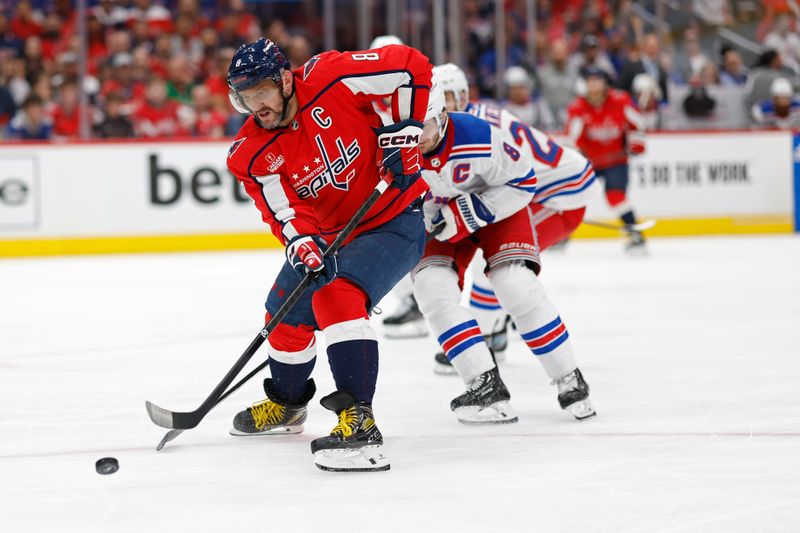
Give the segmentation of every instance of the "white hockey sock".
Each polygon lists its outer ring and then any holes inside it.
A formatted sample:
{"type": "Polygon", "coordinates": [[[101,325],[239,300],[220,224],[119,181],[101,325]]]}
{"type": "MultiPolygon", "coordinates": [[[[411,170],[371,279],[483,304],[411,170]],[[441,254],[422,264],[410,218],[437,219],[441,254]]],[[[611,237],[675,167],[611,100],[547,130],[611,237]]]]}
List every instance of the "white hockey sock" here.
{"type": "Polygon", "coordinates": [[[470,291],[469,308],[478,323],[483,335],[487,336],[500,331],[505,327],[506,313],[501,307],[489,281],[484,272],[486,264],[481,255],[476,254],[471,266],[471,270],[473,277],[473,283],[470,291]]]}
{"type": "Polygon", "coordinates": [[[420,309],[449,359],[466,384],[470,384],[479,375],[496,367],[477,323],[468,310],[459,305],[460,294],[457,275],[452,269],[434,266],[429,266],[417,272],[414,278],[414,292],[420,309]]]}
{"type": "Polygon", "coordinates": [[[511,263],[497,268],[489,273],[490,280],[503,307],[512,317],[523,339],[544,368],[549,377],[555,379],[563,376],[574,370],[577,365],[568,332],[560,317],[556,308],[548,298],[540,281],[533,272],[522,263],[511,263]]]}

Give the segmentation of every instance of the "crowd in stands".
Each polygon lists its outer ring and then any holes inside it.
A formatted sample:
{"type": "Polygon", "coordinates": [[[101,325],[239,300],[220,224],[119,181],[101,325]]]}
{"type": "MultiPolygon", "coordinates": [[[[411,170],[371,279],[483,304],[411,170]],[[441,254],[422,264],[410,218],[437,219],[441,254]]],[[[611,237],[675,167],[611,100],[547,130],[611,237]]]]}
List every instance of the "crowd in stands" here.
{"type": "MultiPolygon", "coordinates": [[[[588,66],[604,70],[611,85],[629,92],[645,113],[650,128],[679,127],[665,119],[666,111],[679,112],[685,119],[710,120],[739,106],[746,126],[800,128],[800,102],[795,98],[800,72],[800,38],[796,28],[800,10],[796,0],[676,0],[664,3],[679,22],[645,16],[659,11],[657,1],[609,0],[540,0],[536,1],[535,54],[528,53],[525,0],[505,0],[506,37],[505,72],[496,75],[493,0],[462,0],[461,5],[465,31],[465,69],[473,83],[473,99],[494,97],[497,82],[502,84],[506,104],[525,120],[551,132],[564,127],[565,109],[582,89],[581,74],[588,66]],[[721,28],[734,28],[752,37],[737,43],[719,38],[721,28]]],[[[80,44],[73,0],[0,0],[0,139],[72,139],[80,137],[78,111],[82,92],[88,96],[92,138],[222,137],[235,134],[244,119],[229,106],[225,74],[235,48],[264,34],[285,48],[295,68],[322,49],[321,1],[260,3],[241,0],[90,0],[87,20],[87,75],[81,80],[78,72],[80,44]]],[[[355,15],[355,0],[340,0],[336,42],[340,49],[357,49],[351,14],[355,15]]],[[[427,26],[418,45],[426,53],[432,50],[428,1],[411,2],[406,17],[427,26]]],[[[373,34],[380,34],[385,15],[376,1],[373,34]]]]}

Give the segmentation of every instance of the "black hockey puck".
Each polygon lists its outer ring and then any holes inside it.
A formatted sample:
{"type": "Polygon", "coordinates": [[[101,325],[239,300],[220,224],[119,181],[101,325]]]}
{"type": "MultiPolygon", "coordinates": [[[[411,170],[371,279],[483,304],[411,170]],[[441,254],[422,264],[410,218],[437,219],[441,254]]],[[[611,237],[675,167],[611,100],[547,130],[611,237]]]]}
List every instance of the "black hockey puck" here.
{"type": "Polygon", "coordinates": [[[119,464],[117,459],[113,457],[106,457],[100,459],[96,461],[96,469],[97,473],[103,475],[107,475],[115,473],[119,468],[119,464]]]}

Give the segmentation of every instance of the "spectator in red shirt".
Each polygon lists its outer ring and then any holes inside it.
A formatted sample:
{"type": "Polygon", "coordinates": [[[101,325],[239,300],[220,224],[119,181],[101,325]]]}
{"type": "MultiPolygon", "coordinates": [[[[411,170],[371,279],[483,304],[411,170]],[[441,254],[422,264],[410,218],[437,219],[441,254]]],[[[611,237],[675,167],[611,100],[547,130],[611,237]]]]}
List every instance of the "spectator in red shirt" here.
{"type": "Polygon", "coordinates": [[[227,120],[227,115],[215,107],[209,89],[203,85],[198,85],[192,88],[192,101],[195,114],[194,120],[193,135],[201,137],[219,138],[224,136],[224,131],[227,120]]]}
{"type": "Polygon", "coordinates": [[[122,52],[115,55],[111,61],[111,76],[104,82],[101,93],[104,97],[114,92],[121,97],[125,103],[123,105],[123,112],[128,114],[134,111],[144,99],[145,93],[145,85],[141,80],[134,78],[133,61],[132,55],[126,52],[122,52]]]}
{"type": "Polygon", "coordinates": [[[79,95],[77,85],[70,82],[63,85],[60,91],[59,100],[54,107],[52,112],[53,128],[53,133],[56,137],[63,138],[77,138],[80,132],[79,107],[79,95]]]}
{"type": "Polygon", "coordinates": [[[13,33],[21,39],[25,40],[33,36],[37,36],[42,32],[41,19],[41,14],[35,11],[28,0],[19,0],[15,14],[10,26],[13,33]]]}
{"type": "Polygon", "coordinates": [[[165,137],[186,134],[179,126],[177,114],[177,105],[167,99],[167,90],[165,81],[155,76],[147,85],[145,101],[139,107],[133,115],[133,119],[135,130],[138,136],[154,138],[159,137],[165,137]]]}

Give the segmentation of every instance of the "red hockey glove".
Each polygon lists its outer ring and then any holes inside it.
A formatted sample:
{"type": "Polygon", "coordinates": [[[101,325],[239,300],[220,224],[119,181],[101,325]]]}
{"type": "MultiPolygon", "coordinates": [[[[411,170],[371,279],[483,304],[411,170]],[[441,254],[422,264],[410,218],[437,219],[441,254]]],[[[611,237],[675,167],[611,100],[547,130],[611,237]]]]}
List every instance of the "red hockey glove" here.
{"type": "Polygon", "coordinates": [[[410,119],[376,129],[379,150],[377,155],[378,165],[383,169],[392,173],[394,186],[402,190],[406,189],[410,186],[420,177],[422,160],[422,155],[418,146],[422,133],[423,123],[410,119]]]}
{"type": "Polygon", "coordinates": [[[335,253],[324,259],[323,254],[327,246],[322,237],[303,235],[294,238],[287,244],[286,251],[287,260],[301,279],[308,272],[314,272],[319,274],[318,279],[322,280],[325,284],[330,282],[336,277],[338,270],[338,265],[335,253]]]}
{"type": "Polygon", "coordinates": [[[433,229],[443,225],[442,230],[434,237],[440,241],[457,242],[481,228],[486,226],[494,221],[495,215],[476,193],[459,196],[449,201],[436,215],[431,222],[433,229]]]}
{"type": "Polygon", "coordinates": [[[631,131],[627,133],[626,140],[627,150],[629,154],[634,155],[639,155],[644,154],[645,150],[644,133],[631,131]]]}

